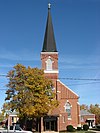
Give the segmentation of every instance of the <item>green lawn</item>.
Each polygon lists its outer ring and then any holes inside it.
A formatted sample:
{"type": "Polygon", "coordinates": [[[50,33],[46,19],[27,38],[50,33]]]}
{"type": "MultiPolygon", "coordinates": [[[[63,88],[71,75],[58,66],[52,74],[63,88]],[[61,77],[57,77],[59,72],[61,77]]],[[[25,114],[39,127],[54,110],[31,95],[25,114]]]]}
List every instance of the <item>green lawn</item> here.
{"type": "Polygon", "coordinates": [[[82,131],[70,132],[64,131],[66,132],[59,132],[62,133],[97,133],[94,131],[82,131]]]}
{"type": "MultiPolygon", "coordinates": [[[[94,131],[79,131],[71,132],[63,131],[58,132],[61,133],[97,133],[94,131]]],[[[38,132],[33,132],[36,133],[40,133],[38,132]]]]}

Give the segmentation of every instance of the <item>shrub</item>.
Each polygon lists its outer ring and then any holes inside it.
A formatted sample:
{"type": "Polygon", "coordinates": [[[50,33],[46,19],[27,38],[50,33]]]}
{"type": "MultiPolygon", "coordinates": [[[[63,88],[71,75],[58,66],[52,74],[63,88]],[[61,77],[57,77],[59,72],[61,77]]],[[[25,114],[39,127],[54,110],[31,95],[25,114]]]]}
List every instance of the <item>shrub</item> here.
{"type": "Polygon", "coordinates": [[[99,123],[96,127],[100,129],[100,125],[99,123]]]}
{"type": "Polygon", "coordinates": [[[73,126],[72,125],[68,125],[67,127],[67,131],[72,132],[73,132],[73,126]]]}
{"type": "Polygon", "coordinates": [[[81,127],[77,127],[78,132],[79,131],[83,129],[81,127]]]}
{"type": "Polygon", "coordinates": [[[83,125],[83,130],[87,131],[89,128],[90,127],[86,124],[83,125]]]}

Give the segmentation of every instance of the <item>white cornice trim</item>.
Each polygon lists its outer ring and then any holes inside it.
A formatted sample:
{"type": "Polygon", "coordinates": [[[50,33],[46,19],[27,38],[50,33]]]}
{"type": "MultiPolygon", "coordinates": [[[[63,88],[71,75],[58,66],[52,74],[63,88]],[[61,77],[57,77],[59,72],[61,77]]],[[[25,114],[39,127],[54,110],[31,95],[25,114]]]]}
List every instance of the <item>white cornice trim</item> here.
{"type": "Polygon", "coordinates": [[[58,54],[58,52],[41,52],[41,54],[58,54]]]}
{"type": "Polygon", "coordinates": [[[73,93],[78,97],[80,97],[78,95],[67,86],[58,79],[56,80],[61,83],[63,85],[69,90],[73,93]]]}
{"type": "Polygon", "coordinates": [[[59,73],[59,71],[57,70],[44,70],[44,73],[59,73]]]}
{"type": "Polygon", "coordinates": [[[18,115],[11,114],[8,116],[16,116],[18,115]]]}
{"type": "Polygon", "coordinates": [[[78,105],[81,105],[79,104],[81,103],[77,102],[78,105]]]}

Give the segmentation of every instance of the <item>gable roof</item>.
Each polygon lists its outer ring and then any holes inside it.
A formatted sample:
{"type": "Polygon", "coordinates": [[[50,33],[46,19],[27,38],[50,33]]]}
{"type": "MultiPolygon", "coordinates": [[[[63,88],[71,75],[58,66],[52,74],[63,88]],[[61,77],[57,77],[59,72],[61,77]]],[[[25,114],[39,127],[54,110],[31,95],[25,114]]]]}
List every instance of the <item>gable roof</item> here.
{"type": "Polygon", "coordinates": [[[80,110],[81,117],[83,115],[96,115],[92,113],[91,113],[86,110],[82,109],[83,110],[80,110]]]}
{"type": "Polygon", "coordinates": [[[15,111],[11,112],[8,114],[11,116],[17,116],[19,113],[15,111]]]}
{"type": "Polygon", "coordinates": [[[43,46],[42,51],[43,52],[57,52],[56,44],[54,34],[53,28],[51,15],[50,12],[50,8],[48,8],[48,15],[47,20],[45,33],[43,46]]]}

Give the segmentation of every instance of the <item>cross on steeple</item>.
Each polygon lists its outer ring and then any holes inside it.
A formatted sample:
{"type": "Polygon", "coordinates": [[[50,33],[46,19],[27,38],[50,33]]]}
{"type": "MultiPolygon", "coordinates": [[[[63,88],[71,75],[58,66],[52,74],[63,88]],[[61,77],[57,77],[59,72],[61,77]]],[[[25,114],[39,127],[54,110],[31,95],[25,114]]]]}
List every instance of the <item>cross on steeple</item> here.
{"type": "Polygon", "coordinates": [[[48,4],[48,9],[52,8],[51,7],[51,4],[49,2],[48,4]]]}
{"type": "Polygon", "coordinates": [[[57,50],[56,45],[54,34],[52,20],[51,16],[50,9],[51,4],[49,2],[48,7],[48,13],[46,26],[44,38],[43,47],[41,53],[42,69],[44,69],[44,72],[46,77],[52,79],[50,78],[57,79],[58,79],[58,72],[59,74],[58,67],[58,54],[57,50]]]}

